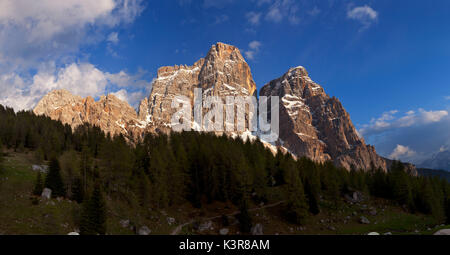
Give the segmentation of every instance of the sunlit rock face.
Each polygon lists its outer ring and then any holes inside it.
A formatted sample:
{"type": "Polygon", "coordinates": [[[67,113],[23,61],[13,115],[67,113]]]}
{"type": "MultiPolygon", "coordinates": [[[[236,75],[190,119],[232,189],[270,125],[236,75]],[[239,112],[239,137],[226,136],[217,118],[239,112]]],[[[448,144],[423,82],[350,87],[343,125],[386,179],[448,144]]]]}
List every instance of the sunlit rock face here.
{"type": "Polygon", "coordinates": [[[158,74],[156,79],[153,84],[152,91],[149,97],[141,102],[140,113],[140,118],[147,121],[149,131],[168,131],[171,127],[171,117],[178,109],[170,107],[175,96],[186,96],[191,104],[194,105],[194,88],[202,88],[203,96],[220,96],[225,103],[225,96],[244,96],[253,95],[256,90],[256,85],[251,74],[250,68],[241,54],[238,48],[222,43],[218,43],[212,46],[205,58],[200,59],[191,66],[181,65],[162,67],[158,70],[158,74]]]}
{"type": "MultiPolygon", "coordinates": [[[[184,96],[184,100],[194,106],[194,89],[202,89],[202,100],[207,96],[217,96],[225,102],[225,96],[249,96],[256,95],[256,86],[249,67],[238,48],[222,43],[217,43],[211,47],[205,58],[201,58],[191,66],[183,65],[168,66],[159,68],[149,96],[141,101],[137,112],[127,103],[112,95],[103,96],[96,102],[92,97],[82,98],[64,90],[55,90],[44,97],[33,110],[36,115],[45,115],[53,119],[58,120],[73,127],[86,123],[98,126],[104,131],[113,135],[121,134],[131,141],[138,141],[144,133],[167,132],[172,130],[171,118],[178,108],[172,108],[172,102],[176,96],[184,96]]],[[[270,106],[270,96],[279,96],[280,135],[278,141],[272,144],[263,143],[276,153],[277,145],[299,157],[305,156],[320,162],[331,160],[337,165],[350,169],[352,165],[357,168],[368,169],[373,165],[386,170],[386,161],[377,155],[374,147],[366,145],[363,139],[359,137],[347,113],[338,99],[329,97],[321,86],[311,80],[304,67],[296,67],[288,70],[283,76],[268,83],[260,91],[260,96],[268,96],[270,106]]],[[[246,139],[256,139],[256,133],[249,132],[248,127],[243,132],[229,131],[224,133],[234,137],[240,136],[246,139]]],[[[245,119],[249,119],[248,113],[244,112],[245,119]]],[[[206,109],[201,115],[205,116],[206,109]]],[[[198,123],[193,123],[192,128],[198,123]]]]}
{"type": "Polygon", "coordinates": [[[126,137],[133,138],[141,132],[140,122],[135,111],[128,103],[123,101],[112,95],[102,96],[97,102],[91,97],[83,98],[79,96],[73,95],[69,92],[65,90],[54,90],[42,98],[33,111],[37,115],[45,115],[52,119],[61,121],[63,124],[67,124],[74,128],[84,123],[89,123],[99,127],[106,133],[113,135],[124,134],[126,137]]]}
{"type": "Polygon", "coordinates": [[[373,147],[366,145],[364,141],[358,134],[351,121],[349,116],[338,99],[329,97],[321,86],[311,80],[305,68],[300,66],[291,69],[279,78],[268,83],[260,90],[260,96],[279,96],[280,112],[280,144],[299,157],[304,156],[320,162],[331,160],[340,166],[350,169],[352,165],[362,169],[369,169],[372,163],[376,166],[386,170],[386,162],[378,155],[373,147]]]}

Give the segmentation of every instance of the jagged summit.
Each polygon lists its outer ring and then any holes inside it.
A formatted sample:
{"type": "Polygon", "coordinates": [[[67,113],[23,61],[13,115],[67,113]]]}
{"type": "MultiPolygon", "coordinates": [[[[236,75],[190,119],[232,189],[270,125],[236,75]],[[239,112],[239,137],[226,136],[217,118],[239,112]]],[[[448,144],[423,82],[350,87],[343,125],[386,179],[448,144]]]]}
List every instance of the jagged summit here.
{"type": "Polygon", "coordinates": [[[359,137],[347,113],[340,102],[334,97],[330,98],[319,84],[312,81],[304,67],[295,67],[290,69],[279,78],[268,83],[260,90],[260,96],[280,96],[280,143],[298,156],[305,156],[321,162],[328,160],[332,160],[338,165],[349,168],[353,165],[359,168],[368,169],[373,164],[386,170],[386,163],[376,153],[374,147],[366,146],[364,140],[359,137]]]}
{"type": "Polygon", "coordinates": [[[230,95],[253,95],[256,90],[256,85],[251,74],[250,68],[237,47],[221,43],[214,44],[205,57],[198,60],[191,66],[183,65],[167,66],[159,68],[157,77],[152,85],[152,90],[148,98],[142,101],[139,108],[139,119],[147,122],[149,131],[168,131],[171,127],[171,116],[177,111],[171,107],[172,100],[176,96],[186,96],[193,106],[194,88],[201,88],[204,95],[211,95],[223,97],[230,95]]]}
{"type": "MultiPolygon", "coordinates": [[[[200,59],[190,66],[186,65],[165,66],[158,69],[157,77],[152,84],[152,90],[149,96],[141,101],[138,113],[130,106],[113,95],[102,96],[96,103],[92,97],[83,98],[76,96],[65,90],[53,90],[39,102],[34,111],[37,115],[45,115],[75,127],[85,122],[99,126],[106,132],[124,135],[130,139],[137,139],[147,132],[169,132],[171,128],[171,117],[178,109],[171,107],[174,96],[184,96],[193,106],[194,88],[203,89],[203,96],[212,95],[223,98],[228,95],[241,96],[256,95],[256,86],[249,67],[238,48],[224,43],[217,43],[211,47],[206,56],[200,59]]],[[[280,139],[276,144],[281,145],[297,156],[305,156],[320,162],[330,160],[348,169],[353,165],[359,168],[367,169],[373,165],[386,169],[386,161],[379,157],[373,147],[366,145],[363,139],[359,137],[347,113],[337,98],[329,97],[320,85],[312,81],[304,67],[300,66],[291,68],[279,78],[273,80],[261,88],[259,96],[280,96],[280,139]]],[[[249,131],[239,134],[231,131],[226,133],[232,136],[240,135],[253,136],[249,131]]]]}
{"type": "Polygon", "coordinates": [[[97,102],[90,96],[84,98],[72,94],[66,90],[54,90],[41,99],[33,111],[37,115],[44,115],[56,120],[60,120],[63,124],[68,124],[74,128],[84,123],[89,123],[98,126],[107,133],[111,133],[112,135],[123,134],[127,136],[131,139],[132,130],[136,134],[140,133],[134,129],[141,129],[139,126],[140,123],[137,117],[135,110],[127,103],[110,94],[106,96],[101,96],[97,102]]]}

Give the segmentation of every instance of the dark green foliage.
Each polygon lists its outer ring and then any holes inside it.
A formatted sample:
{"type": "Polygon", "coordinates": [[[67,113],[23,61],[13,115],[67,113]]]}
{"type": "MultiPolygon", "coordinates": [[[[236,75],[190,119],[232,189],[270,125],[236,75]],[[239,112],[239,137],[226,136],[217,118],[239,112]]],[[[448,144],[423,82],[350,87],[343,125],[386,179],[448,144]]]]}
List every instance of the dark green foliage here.
{"type": "Polygon", "coordinates": [[[52,191],[52,197],[64,197],[66,193],[64,185],[62,179],[60,171],[60,165],[58,159],[54,158],[50,161],[49,171],[46,177],[45,182],[45,187],[50,188],[52,191]]]}
{"type": "MultiPolygon", "coordinates": [[[[319,200],[333,201],[336,207],[342,200],[342,195],[355,191],[360,191],[369,195],[396,201],[410,211],[431,214],[440,220],[449,217],[449,205],[450,188],[448,183],[436,178],[413,176],[404,172],[403,165],[394,161],[391,171],[387,172],[373,168],[369,171],[363,171],[352,167],[351,171],[335,167],[331,161],[320,164],[304,158],[295,160],[288,154],[278,151],[275,155],[259,141],[252,142],[208,133],[186,132],[167,134],[147,134],[136,144],[130,145],[124,135],[114,136],[103,133],[99,127],[84,124],[79,126],[73,131],[71,127],[42,116],[36,116],[30,111],[15,112],[0,105],[0,143],[8,150],[31,151],[38,161],[53,159],[50,165],[50,171],[45,180],[46,186],[52,189],[54,197],[66,195],[64,181],[66,182],[70,198],[78,202],[84,201],[82,206],[89,207],[97,183],[112,201],[126,201],[131,209],[165,208],[187,202],[199,208],[208,203],[219,201],[233,204],[241,209],[242,227],[249,232],[251,225],[251,218],[248,209],[262,202],[275,201],[287,201],[289,218],[295,222],[301,222],[311,213],[317,215],[320,211],[319,200]],[[56,158],[60,158],[64,166],[60,168],[56,158]],[[89,200],[84,196],[91,191],[92,195],[89,200]],[[70,168],[63,163],[70,162],[70,168]]],[[[104,232],[97,229],[95,233],[104,232]]],[[[87,228],[87,232],[93,232],[87,228]]]]}
{"type": "Polygon", "coordinates": [[[252,225],[252,219],[248,211],[248,203],[247,199],[243,199],[240,205],[240,212],[237,216],[238,222],[239,220],[239,225],[241,232],[245,233],[249,233],[251,231],[252,225]]]}
{"type": "Polygon", "coordinates": [[[33,195],[38,196],[40,196],[42,193],[44,186],[44,184],[42,178],[41,173],[42,172],[38,171],[36,179],[35,184],[33,191],[33,195]]]}
{"type": "Polygon", "coordinates": [[[80,225],[80,234],[85,235],[94,235],[98,234],[103,235],[106,233],[106,205],[104,200],[102,191],[99,183],[96,183],[93,192],[89,198],[83,202],[83,206],[80,225]]]}
{"type": "Polygon", "coordinates": [[[3,150],[3,146],[1,138],[0,139],[0,174],[3,170],[2,163],[4,159],[3,150]]]}
{"type": "Polygon", "coordinates": [[[287,184],[288,186],[286,195],[287,199],[287,206],[286,215],[288,220],[294,223],[298,224],[302,224],[306,218],[308,214],[308,207],[304,193],[304,188],[300,178],[296,169],[288,170],[287,177],[288,175],[287,184]]]}
{"type": "Polygon", "coordinates": [[[449,195],[446,199],[445,206],[445,210],[446,224],[450,224],[450,197],[449,195]]]}
{"type": "Polygon", "coordinates": [[[77,202],[78,203],[82,203],[84,198],[84,189],[83,184],[81,178],[77,177],[76,176],[73,180],[72,186],[71,189],[71,199],[77,202]]]}
{"type": "Polygon", "coordinates": [[[309,211],[313,214],[316,215],[320,213],[320,211],[318,203],[319,197],[317,188],[316,190],[311,183],[311,180],[307,179],[305,185],[305,193],[308,200],[309,211]]]}

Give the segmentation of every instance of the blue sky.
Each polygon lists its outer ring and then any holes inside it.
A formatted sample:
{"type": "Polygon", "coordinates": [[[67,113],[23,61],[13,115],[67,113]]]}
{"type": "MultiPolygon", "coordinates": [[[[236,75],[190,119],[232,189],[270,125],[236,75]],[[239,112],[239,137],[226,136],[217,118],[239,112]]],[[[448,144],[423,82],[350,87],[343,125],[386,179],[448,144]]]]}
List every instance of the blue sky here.
{"type": "Polygon", "coordinates": [[[350,114],[355,125],[368,142],[375,145],[382,155],[395,157],[417,163],[435,153],[450,146],[450,122],[448,114],[450,102],[450,1],[334,0],[181,0],[165,1],[113,0],[83,1],[79,0],[53,1],[2,0],[0,4],[0,72],[0,103],[23,109],[32,108],[39,98],[52,89],[65,88],[79,95],[96,97],[106,93],[114,93],[135,106],[139,100],[148,95],[151,82],[160,66],[179,64],[191,64],[206,54],[212,44],[218,41],[238,46],[246,58],[258,87],[280,76],[291,67],[301,65],[307,69],[312,79],[323,86],[329,95],[338,97],[350,114]]]}

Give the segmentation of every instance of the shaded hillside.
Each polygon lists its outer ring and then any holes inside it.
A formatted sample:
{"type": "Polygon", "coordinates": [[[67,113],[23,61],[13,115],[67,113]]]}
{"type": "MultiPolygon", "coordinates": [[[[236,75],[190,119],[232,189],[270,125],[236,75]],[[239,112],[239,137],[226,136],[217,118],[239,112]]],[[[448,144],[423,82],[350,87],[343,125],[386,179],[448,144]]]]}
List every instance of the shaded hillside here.
{"type": "Polygon", "coordinates": [[[437,177],[438,177],[442,178],[450,182],[450,172],[445,170],[439,170],[423,168],[419,168],[417,169],[418,173],[422,176],[437,177]]]}
{"type": "MultiPolygon", "coordinates": [[[[8,233],[27,233],[18,222],[26,221],[27,225],[44,224],[46,230],[31,233],[61,233],[57,224],[67,224],[73,228],[88,229],[94,234],[92,216],[98,216],[98,211],[105,212],[106,227],[97,233],[118,233],[119,219],[127,220],[128,231],[136,230],[145,224],[157,224],[158,233],[168,233],[167,225],[160,221],[175,223],[167,212],[173,213],[184,219],[240,212],[231,222],[224,220],[223,225],[232,224],[238,233],[247,233],[262,220],[251,210],[262,204],[279,204],[275,211],[268,212],[266,225],[277,224],[285,227],[282,233],[289,233],[289,228],[311,227],[309,221],[326,212],[327,218],[341,218],[343,211],[347,214],[356,203],[358,208],[368,214],[369,206],[383,210],[376,202],[379,198],[390,205],[392,210],[402,211],[402,215],[425,215],[430,224],[441,224],[449,218],[450,184],[437,179],[409,175],[401,162],[393,162],[391,169],[388,173],[378,169],[348,171],[337,167],[330,161],[320,164],[305,158],[295,160],[289,153],[285,154],[280,151],[275,155],[259,141],[248,141],[207,133],[189,132],[153,135],[148,133],[141,143],[131,147],[121,135],[112,137],[103,133],[100,129],[86,124],[78,127],[73,131],[70,126],[27,112],[16,113],[0,106],[0,131],[1,150],[7,152],[0,169],[2,189],[1,208],[9,208],[2,222],[7,225],[8,233]],[[37,183],[37,173],[30,172],[31,164],[47,165],[51,162],[48,174],[41,172],[46,186],[63,183],[60,197],[46,200],[33,195],[33,183],[37,183]],[[33,222],[28,222],[28,214],[38,208],[55,211],[31,218],[33,222]],[[67,205],[66,209],[54,205],[60,203],[67,205]],[[361,197],[365,197],[363,208],[361,197]],[[20,207],[13,202],[20,201],[20,207]]],[[[358,222],[357,214],[349,219],[358,222]]],[[[194,224],[197,234],[199,226],[194,224]]],[[[316,233],[322,233],[319,228],[316,233]]]]}

